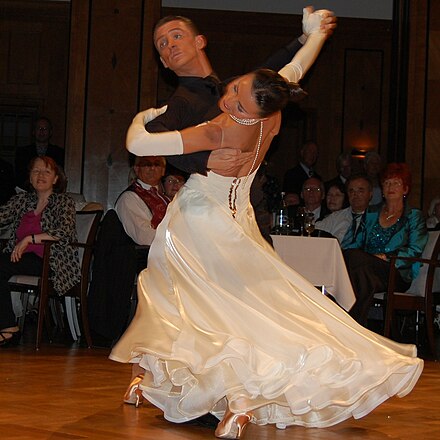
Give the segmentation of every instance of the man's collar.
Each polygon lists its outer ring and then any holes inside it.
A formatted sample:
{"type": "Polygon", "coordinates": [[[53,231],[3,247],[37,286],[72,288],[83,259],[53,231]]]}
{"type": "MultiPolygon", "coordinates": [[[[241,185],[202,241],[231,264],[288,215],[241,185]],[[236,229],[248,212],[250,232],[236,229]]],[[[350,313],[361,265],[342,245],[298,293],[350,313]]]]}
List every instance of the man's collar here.
{"type": "MultiPolygon", "coordinates": [[[[143,188],[147,190],[151,189],[152,187],[153,186],[144,182],[139,179],[136,179],[136,182],[143,188]]],[[[157,186],[156,187],[157,189],[157,186]]]]}

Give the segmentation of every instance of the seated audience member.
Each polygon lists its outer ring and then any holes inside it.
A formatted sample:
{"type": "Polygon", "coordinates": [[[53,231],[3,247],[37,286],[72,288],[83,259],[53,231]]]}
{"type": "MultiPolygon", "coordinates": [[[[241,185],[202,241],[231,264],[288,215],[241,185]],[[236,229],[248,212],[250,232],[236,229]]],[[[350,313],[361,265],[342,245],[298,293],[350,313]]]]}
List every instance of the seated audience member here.
{"type": "Polygon", "coordinates": [[[331,184],[326,191],[326,207],[329,214],[340,210],[347,207],[348,204],[345,190],[345,186],[342,183],[336,182],[331,184]]]}
{"type": "Polygon", "coordinates": [[[377,152],[373,151],[369,151],[365,156],[364,162],[364,166],[365,172],[371,180],[373,187],[373,196],[370,202],[370,205],[376,205],[382,202],[382,190],[380,184],[380,177],[383,167],[383,163],[381,157],[377,152]]]}
{"type": "Polygon", "coordinates": [[[89,296],[89,318],[94,344],[100,346],[112,346],[118,339],[128,324],[133,303],[132,296],[136,274],[146,268],[149,248],[154,238],[157,226],[163,218],[170,200],[164,193],[162,182],[166,167],[165,158],[158,156],[135,157],[133,168],[135,179],[129,178],[130,185],[122,192],[115,204],[115,210],[109,210],[104,217],[97,239],[96,250],[93,265],[93,274],[89,296]]]}
{"type": "Polygon", "coordinates": [[[439,229],[440,227],[440,197],[435,197],[431,202],[428,212],[428,217],[426,222],[428,230],[429,229],[439,229]]]}
{"type": "Polygon", "coordinates": [[[316,228],[328,232],[337,238],[342,248],[346,248],[355,243],[357,234],[363,232],[365,227],[365,218],[367,209],[372,196],[372,185],[367,175],[357,174],[349,177],[346,184],[347,194],[349,203],[349,207],[333,213],[322,220],[316,223],[316,228]]]}
{"type": "Polygon", "coordinates": [[[8,201],[15,193],[14,186],[14,177],[13,166],[6,161],[0,158],[0,205],[2,205],[8,201]]]}
{"type": "Polygon", "coordinates": [[[163,157],[155,156],[137,156],[133,168],[137,179],[120,195],[115,204],[115,209],[122,224],[129,237],[138,245],[151,245],[155,235],[156,228],[164,216],[170,199],[165,195],[161,179],[165,173],[166,162],[163,157]]]}
{"type": "MultiPolygon", "coordinates": [[[[410,257],[418,257],[422,254],[428,238],[424,217],[421,211],[407,206],[406,198],[411,188],[411,176],[408,165],[404,163],[392,163],[387,166],[381,177],[384,202],[381,206],[369,209],[366,215],[365,226],[365,234],[359,234],[352,249],[343,250],[348,271],[356,297],[356,301],[349,314],[362,325],[366,325],[368,313],[375,293],[386,291],[389,277],[391,255],[410,257]]],[[[396,260],[396,289],[403,292],[408,289],[413,279],[418,275],[420,264],[400,260],[396,260]]]]}
{"type": "Polygon", "coordinates": [[[333,184],[342,184],[344,188],[347,180],[350,175],[351,175],[352,171],[352,158],[351,154],[347,152],[343,152],[337,157],[336,164],[336,168],[338,175],[329,181],[325,182],[325,189],[327,194],[329,189],[333,184]]]}
{"type": "Polygon", "coordinates": [[[43,240],[51,240],[56,241],[51,248],[50,268],[52,272],[51,278],[55,289],[60,296],[65,293],[80,280],[80,271],[78,253],[68,243],[77,241],[76,230],[74,201],[65,194],[57,191],[64,186],[58,166],[52,158],[44,156],[34,158],[30,165],[30,191],[20,193],[14,196],[5,204],[0,207],[0,226],[7,224],[13,225],[11,234],[7,245],[0,255],[0,346],[4,347],[18,344],[20,336],[12,306],[10,287],[8,281],[11,276],[16,274],[41,275],[43,259],[43,240]]]}
{"type": "Polygon", "coordinates": [[[308,141],[302,145],[299,151],[299,163],[294,168],[287,170],[284,177],[283,188],[283,192],[286,194],[284,200],[288,206],[296,206],[300,204],[300,194],[305,180],[311,177],[316,177],[320,180],[320,176],[315,172],[314,167],[318,159],[319,151],[317,143],[313,141],[308,141]]]}
{"type": "Polygon", "coordinates": [[[162,180],[163,182],[164,192],[167,197],[171,200],[173,199],[175,195],[179,190],[186,182],[187,178],[182,172],[176,169],[170,169],[165,175],[162,180]]]}
{"type": "Polygon", "coordinates": [[[323,181],[316,177],[312,177],[305,180],[301,192],[301,197],[304,203],[305,213],[313,213],[316,221],[323,219],[327,213],[325,205],[323,202],[325,198],[325,193],[323,181]]]}
{"type": "Polygon", "coordinates": [[[44,156],[50,157],[57,163],[58,167],[64,167],[64,149],[50,143],[53,131],[52,125],[50,121],[47,117],[40,117],[35,122],[33,131],[34,141],[31,145],[17,148],[15,159],[15,178],[16,186],[26,190],[26,187],[28,183],[28,166],[32,158],[44,156]]]}

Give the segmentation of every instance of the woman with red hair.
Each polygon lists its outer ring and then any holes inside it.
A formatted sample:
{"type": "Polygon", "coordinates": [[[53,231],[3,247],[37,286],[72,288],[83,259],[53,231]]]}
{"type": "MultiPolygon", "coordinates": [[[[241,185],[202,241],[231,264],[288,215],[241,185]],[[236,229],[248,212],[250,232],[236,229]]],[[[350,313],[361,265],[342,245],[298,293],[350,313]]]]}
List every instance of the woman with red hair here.
{"type": "MultiPolygon", "coordinates": [[[[348,270],[356,296],[356,303],[350,311],[351,316],[361,324],[366,326],[368,313],[375,293],[385,291],[387,287],[390,268],[389,256],[394,255],[409,257],[419,257],[422,253],[428,238],[424,217],[421,211],[407,206],[406,200],[411,188],[411,174],[407,163],[391,163],[386,167],[381,176],[381,184],[384,202],[375,209],[371,208],[367,213],[363,233],[358,235],[356,240],[344,254],[348,270]]],[[[397,273],[396,280],[396,286],[399,291],[406,291],[419,271],[419,263],[414,263],[396,260],[397,273]]]]}

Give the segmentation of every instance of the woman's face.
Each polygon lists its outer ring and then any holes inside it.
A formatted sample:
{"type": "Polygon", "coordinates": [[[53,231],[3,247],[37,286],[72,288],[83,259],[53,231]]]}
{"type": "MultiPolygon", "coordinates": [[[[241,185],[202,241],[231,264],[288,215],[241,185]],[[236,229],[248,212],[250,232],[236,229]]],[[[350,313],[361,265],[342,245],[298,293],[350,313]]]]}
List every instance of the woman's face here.
{"type": "Polygon", "coordinates": [[[179,190],[185,183],[185,180],[183,176],[177,174],[175,175],[168,175],[164,180],[164,186],[165,194],[172,199],[179,190]]]}
{"type": "Polygon", "coordinates": [[[332,212],[342,209],[344,201],[345,196],[343,192],[341,192],[339,188],[338,188],[334,186],[329,188],[326,198],[326,201],[328,209],[332,212]]]}
{"type": "Polygon", "coordinates": [[[408,192],[408,186],[404,185],[402,179],[398,177],[392,177],[384,181],[382,185],[382,189],[384,197],[387,201],[392,200],[403,200],[403,198],[408,192]]]}
{"type": "Polygon", "coordinates": [[[252,87],[254,78],[254,74],[246,74],[235,79],[228,84],[224,94],[219,101],[219,108],[224,112],[242,119],[245,118],[250,119],[254,118],[256,119],[260,118],[259,114],[260,110],[256,102],[252,93],[252,87]]]}
{"type": "Polygon", "coordinates": [[[58,178],[55,172],[51,167],[46,165],[42,159],[36,159],[30,172],[30,181],[32,185],[37,192],[45,192],[53,190],[53,185],[57,182],[58,178]]]}

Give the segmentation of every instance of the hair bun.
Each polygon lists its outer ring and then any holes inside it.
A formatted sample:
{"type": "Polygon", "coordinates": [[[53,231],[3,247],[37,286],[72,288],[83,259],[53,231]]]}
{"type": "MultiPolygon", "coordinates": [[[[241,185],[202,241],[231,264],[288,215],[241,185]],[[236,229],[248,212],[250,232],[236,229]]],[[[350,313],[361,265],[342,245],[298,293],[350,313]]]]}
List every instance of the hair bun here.
{"type": "Polygon", "coordinates": [[[294,83],[290,82],[289,84],[289,88],[290,100],[294,102],[298,102],[305,98],[308,94],[308,93],[303,90],[298,83],[294,83]]]}

